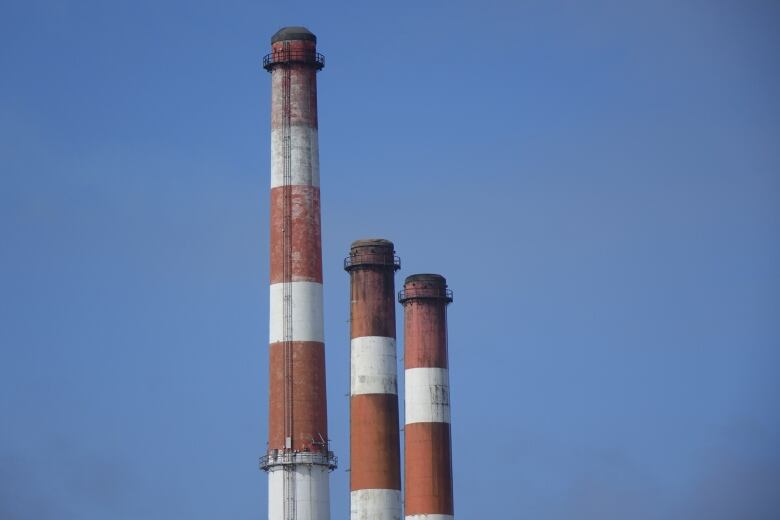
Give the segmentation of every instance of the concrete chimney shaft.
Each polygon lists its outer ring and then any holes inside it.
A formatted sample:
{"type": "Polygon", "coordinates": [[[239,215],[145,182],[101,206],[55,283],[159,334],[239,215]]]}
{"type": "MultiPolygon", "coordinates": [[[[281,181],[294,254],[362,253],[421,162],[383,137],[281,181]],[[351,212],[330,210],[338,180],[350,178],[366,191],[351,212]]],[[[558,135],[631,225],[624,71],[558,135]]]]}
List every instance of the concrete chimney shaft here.
{"type": "Polygon", "coordinates": [[[323,320],[319,169],[316,72],[324,66],[323,57],[316,52],[316,37],[304,27],[285,27],[272,37],[272,52],[264,58],[262,66],[272,74],[270,237],[270,387],[268,452],[261,460],[261,467],[269,473],[268,520],[329,520],[329,471],[335,467],[335,459],[328,446],[323,320]]]}
{"type": "Polygon", "coordinates": [[[399,414],[398,406],[394,272],[401,267],[392,242],[380,238],[355,241],[345,262],[345,269],[350,273],[351,289],[351,321],[350,448],[350,520],[402,520],[401,498],[399,414]]]}
{"type": "Polygon", "coordinates": [[[452,300],[452,293],[447,287],[445,278],[436,274],[418,274],[407,277],[398,298],[404,308],[405,421],[405,467],[404,494],[405,519],[410,520],[450,520],[454,519],[452,476],[449,385],[446,308],[452,300]]]}

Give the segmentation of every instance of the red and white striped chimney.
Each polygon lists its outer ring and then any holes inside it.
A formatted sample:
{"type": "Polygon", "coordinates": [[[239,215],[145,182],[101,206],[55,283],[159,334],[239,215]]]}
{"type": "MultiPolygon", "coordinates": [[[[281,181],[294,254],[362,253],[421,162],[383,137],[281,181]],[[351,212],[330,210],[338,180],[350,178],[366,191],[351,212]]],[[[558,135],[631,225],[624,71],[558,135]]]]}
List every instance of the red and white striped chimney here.
{"type": "Polygon", "coordinates": [[[402,515],[398,408],[394,272],[400,268],[400,261],[395,255],[393,242],[381,239],[355,240],[345,261],[345,270],[350,273],[351,289],[351,348],[350,421],[350,520],[400,520],[402,515]]]}
{"type": "Polygon", "coordinates": [[[330,516],[329,497],[329,471],[335,467],[335,459],[328,446],[323,320],[319,174],[316,73],[323,67],[323,57],[316,52],[316,36],[303,27],[285,27],[272,36],[272,52],[263,59],[263,67],[272,73],[270,283],[270,392],[268,452],[261,460],[261,467],[269,473],[268,520],[328,520],[330,516]]]}
{"type": "Polygon", "coordinates": [[[410,520],[450,520],[454,518],[452,476],[450,412],[446,310],[453,297],[447,286],[445,278],[436,274],[416,274],[406,278],[403,289],[399,294],[399,301],[404,307],[405,416],[405,519],[410,520]]]}

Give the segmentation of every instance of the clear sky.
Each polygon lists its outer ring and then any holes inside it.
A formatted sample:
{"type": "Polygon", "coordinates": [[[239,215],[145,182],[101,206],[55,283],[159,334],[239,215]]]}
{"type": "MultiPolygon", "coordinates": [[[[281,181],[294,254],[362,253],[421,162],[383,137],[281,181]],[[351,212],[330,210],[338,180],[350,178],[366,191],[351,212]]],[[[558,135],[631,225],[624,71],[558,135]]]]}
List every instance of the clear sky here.
{"type": "Polygon", "coordinates": [[[348,277],[341,268],[351,240],[368,236],[393,239],[404,264],[396,280],[417,272],[442,272],[456,295],[449,314],[456,515],[465,519],[605,520],[780,519],[780,137],[780,4],[772,1],[419,1],[415,2],[81,1],[9,0],[0,11],[0,514],[3,520],[263,519],[266,508],[266,478],[256,467],[267,441],[268,227],[270,77],[259,65],[274,32],[283,25],[306,25],[317,35],[328,64],[319,76],[327,363],[331,440],[342,466],[332,475],[332,517],[348,518],[348,277]]]}

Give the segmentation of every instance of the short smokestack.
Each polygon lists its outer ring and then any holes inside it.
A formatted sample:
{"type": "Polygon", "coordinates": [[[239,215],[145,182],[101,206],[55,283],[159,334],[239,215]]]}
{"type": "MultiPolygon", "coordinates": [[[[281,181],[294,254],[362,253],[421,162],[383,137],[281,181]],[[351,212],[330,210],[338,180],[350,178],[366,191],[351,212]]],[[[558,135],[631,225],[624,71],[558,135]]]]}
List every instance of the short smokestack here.
{"type": "Polygon", "coordinates": [[[399,294],[399,301],[404,307],[405,416],[405,519],[410,520],[449,520],[454,518],[452,473],[450,414],[446,309],[452,301],[452,293],[447,287],[445,278],[437,274],[416,274],[406,278],[403,289],[399,294]]]}
{"type": "Polygon", "coordinates": [[[399,419],[398,409],[394,272],[400,268],[399,259],[395,255],[393,242],[381,239],[355,240],[345,261],[345,270],[350,273],[351,289],[351,321],[350,446],[350,520],[400,520],[402,515],[401,502],[399,419]]]}

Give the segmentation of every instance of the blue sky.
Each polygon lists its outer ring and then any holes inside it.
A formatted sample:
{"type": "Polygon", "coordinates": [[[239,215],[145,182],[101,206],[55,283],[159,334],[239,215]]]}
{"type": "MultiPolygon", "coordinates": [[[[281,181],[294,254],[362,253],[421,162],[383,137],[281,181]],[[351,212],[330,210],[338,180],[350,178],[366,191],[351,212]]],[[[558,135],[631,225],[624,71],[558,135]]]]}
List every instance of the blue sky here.
{"type": "Polygon", "coordinates": [[[441,272],[456,294],[449,314],[456,513],[459,518],[775,520],[780,514],[780,419],[779,415],[780,311],[780,66],[779,7],[772,1],[576,1],[335,3],[10,1],[0,17],[0,517],[7,519],[256,519],[265,516],[266,478],[256,467],[266,441],[269,124],[270,80],[259,64],[279,26],[304,24],[317,34],[328,64],[319,77],[326,329],[330,434],[342,466],[332,475],[332,518],[348,516],[348,278],[340,263],[355,238],[382,237],[393,240],[404,263],[396,284],[415,272],[441,272]]]}

